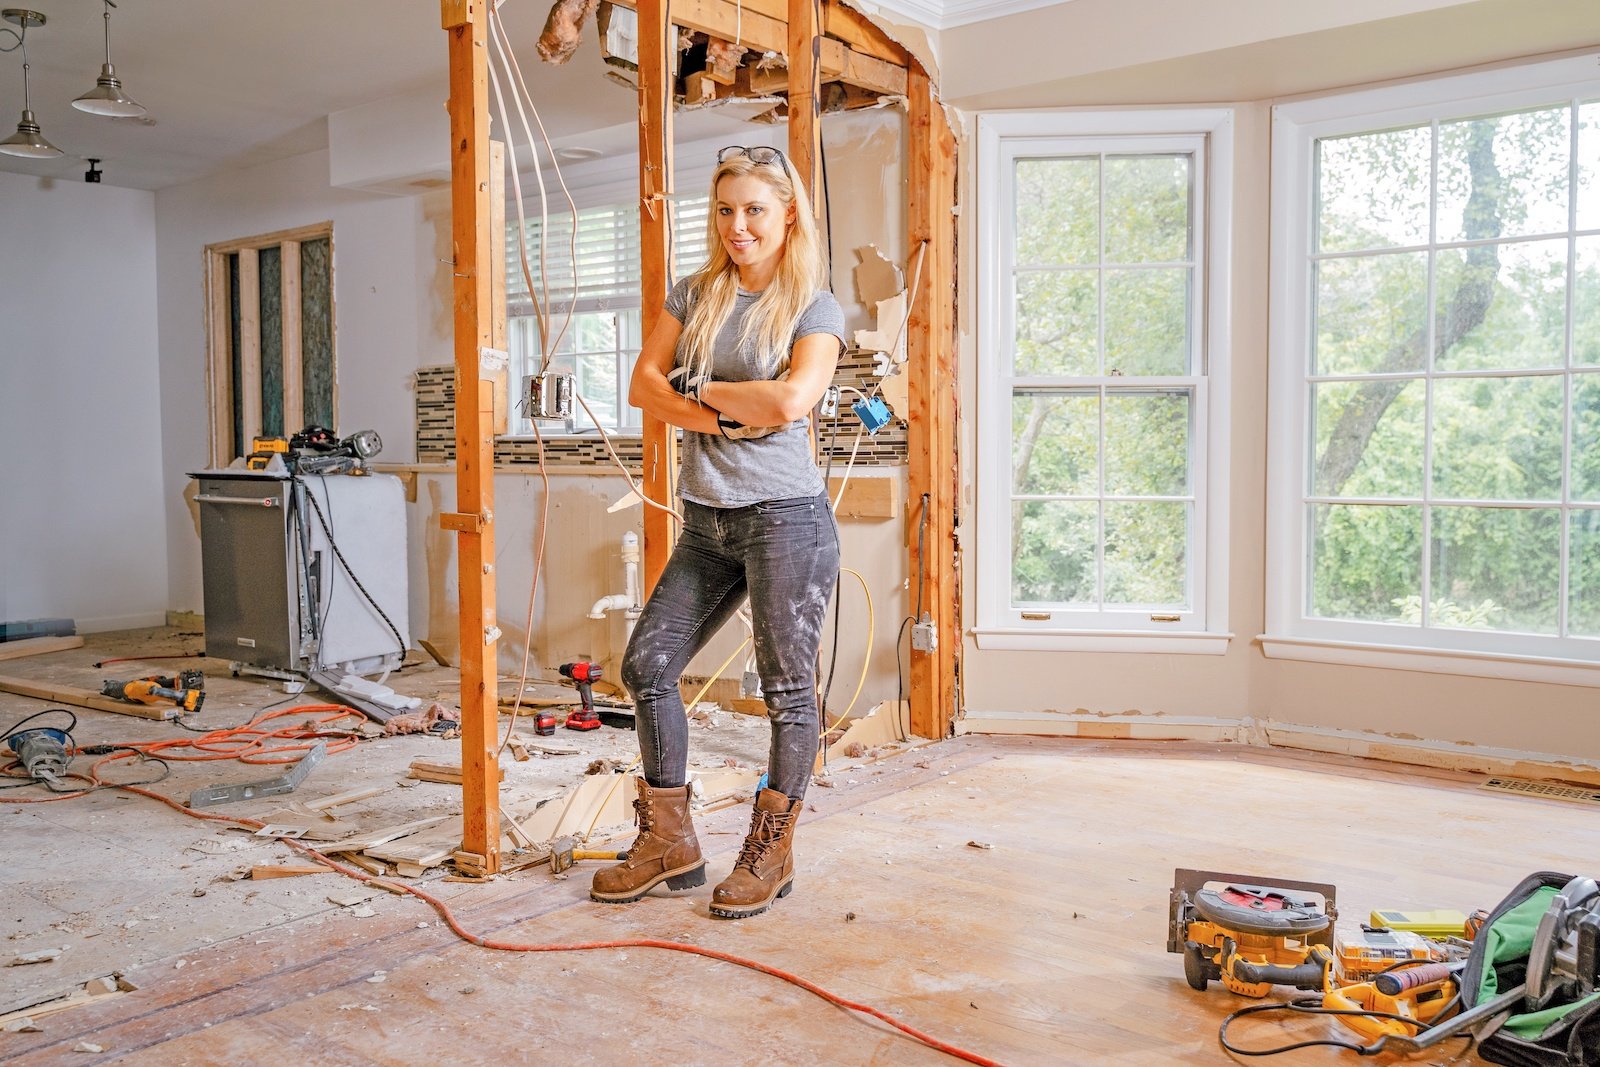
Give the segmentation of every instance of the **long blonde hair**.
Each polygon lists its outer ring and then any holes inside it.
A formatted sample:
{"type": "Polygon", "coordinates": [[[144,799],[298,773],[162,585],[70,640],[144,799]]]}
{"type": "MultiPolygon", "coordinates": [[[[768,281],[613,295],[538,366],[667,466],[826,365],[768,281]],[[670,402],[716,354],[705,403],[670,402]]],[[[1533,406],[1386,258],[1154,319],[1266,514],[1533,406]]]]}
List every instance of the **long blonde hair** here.
{"type": "Polygon", "coordinates": [[[782,255],[774,278],[745,316],[738,344],[754,343],[759,364],[771,376],[786,367],[793,330],[799,319],[819,291],[826,286],[827,276],[816,225],[805,190],[786,157],[780,155],[767,163],[758,163],[742,153],[719,164],[711,178],[711,208],[707,225],[708,262],[689,279],[692,304],[679,344],[692,374],[711,374],[713,342],[734,309],[740,275],[718,234],[716,202],[718,184],[723,178],[754,175],[767,184],[794,219],[788,226],[782,255]]]}

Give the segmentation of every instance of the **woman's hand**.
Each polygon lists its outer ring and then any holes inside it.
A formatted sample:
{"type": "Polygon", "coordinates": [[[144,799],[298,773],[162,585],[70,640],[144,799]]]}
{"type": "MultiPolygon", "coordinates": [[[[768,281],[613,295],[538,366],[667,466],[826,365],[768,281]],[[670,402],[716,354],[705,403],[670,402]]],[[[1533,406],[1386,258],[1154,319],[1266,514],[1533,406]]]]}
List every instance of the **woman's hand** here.
{"type": "Polygon", "coordinates": [[[832,334],[818,333],[802,337],[792,345],[787,375],[776,380],[735,382],[715,381],[704,383],[699,394],[703,401],[732,420],[746,427],[782,427],[806,416],[817,403],[832,382],[840,354],[841,341],[832,334]]]}
{"type": "Polygon", "coordinates": [[[673,368],[676,347],[683,325],[670,313],[663,311],[659,316],[639,355],[631,380],[628,399],[630,403],[648,414],[669,424],[693,431],[711,434],[719,434],[718,411],[703,398],[698,402],[680,393],[667,378],[673,368]]]}

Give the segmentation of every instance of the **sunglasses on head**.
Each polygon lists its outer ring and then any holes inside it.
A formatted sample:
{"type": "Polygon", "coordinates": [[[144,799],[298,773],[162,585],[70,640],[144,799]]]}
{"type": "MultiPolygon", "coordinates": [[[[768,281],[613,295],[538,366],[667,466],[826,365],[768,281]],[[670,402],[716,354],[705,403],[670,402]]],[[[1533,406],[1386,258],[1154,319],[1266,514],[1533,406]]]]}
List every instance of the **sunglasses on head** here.
{"type": "Polygon", "coordinates": [[[777,148],[761,146],[756,147],[734,146],[727,146],[718,151],[716,159],[719,165],[728,159],[742,155],[749,158],[753,162],[757,164],[781,165],[779,161],[784,159],[783,153],[777,148]]]}

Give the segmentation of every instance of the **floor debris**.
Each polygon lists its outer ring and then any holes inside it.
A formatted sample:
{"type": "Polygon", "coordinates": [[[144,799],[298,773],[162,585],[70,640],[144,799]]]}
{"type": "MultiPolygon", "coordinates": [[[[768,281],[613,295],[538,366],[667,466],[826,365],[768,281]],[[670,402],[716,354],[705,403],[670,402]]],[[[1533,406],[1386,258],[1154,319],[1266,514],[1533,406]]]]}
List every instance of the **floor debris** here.
{"type": "Polygon", "coordinates": [[[15,957],[10,961],[9,966],[22,966],[52,962],[61,956],[64,951],[64,948],[50,948],[22,954],[15,957]]]}

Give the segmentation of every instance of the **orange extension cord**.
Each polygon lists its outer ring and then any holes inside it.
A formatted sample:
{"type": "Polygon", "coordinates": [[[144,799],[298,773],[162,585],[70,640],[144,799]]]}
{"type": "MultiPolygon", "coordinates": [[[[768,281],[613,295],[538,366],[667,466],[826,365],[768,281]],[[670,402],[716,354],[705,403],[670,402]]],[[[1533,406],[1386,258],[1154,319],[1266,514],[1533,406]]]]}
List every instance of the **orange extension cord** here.
{"type": "MultiPolygon", "coordinates": [[[[83,796],[97,788],[111,787],[156,800],[189,817],[259,829],[266,825],[256,820],[191,810],[168,796],[134,785],[103,781],[98,773],[105,764],[139,755],[171,761],[236,759],[249,764],[292,763],[321,738],[340,738],[327,749],[330,754],[351,748],[359,742],[353,734],[324,728],[343,717],[363,718],[360,713],[340,705],[321,704],[299,706],[266,713],[242,726],[217,730],[197,737],[119,745],[92,765],[87,775],[73,772],[67,776],[88,782],[89,789],[34,799],[6,798],[1,804],[45,803],[83,796]],[[273,729],[262,728],[269,720],[308,713],[324,713],[309,730],[306,721],[273,729]],[[181,749],[195,749],[199,754],[179,755],[181,749]]],[[[488,939],[467,930],[443,901],[414,886],[382,879],[383,883],[421,900],[434,909],[457,937],[478,947],[504,952],[547,952],[634,948],[651,948],[695,954],[773,976],[809,992],[834,1005],[876,1018],[934,1049],[970,1063],[998,1067],[998,1062],[942,1041],[896,1020],[876,1008],[840,997],[797,975],[750,959],[687,943],[649,939],[632,939],[571,943],[520,943],[488,939]]],[[[283,838],[283,842],[323,864],[331,870],[361,882],[379,881],[375,876],[340,863],[296,839],[283,838]]]]}

